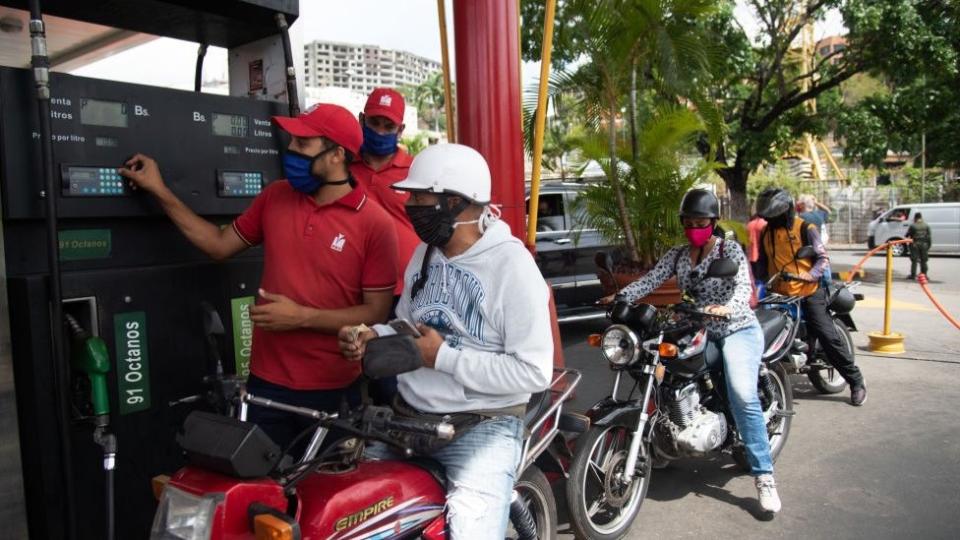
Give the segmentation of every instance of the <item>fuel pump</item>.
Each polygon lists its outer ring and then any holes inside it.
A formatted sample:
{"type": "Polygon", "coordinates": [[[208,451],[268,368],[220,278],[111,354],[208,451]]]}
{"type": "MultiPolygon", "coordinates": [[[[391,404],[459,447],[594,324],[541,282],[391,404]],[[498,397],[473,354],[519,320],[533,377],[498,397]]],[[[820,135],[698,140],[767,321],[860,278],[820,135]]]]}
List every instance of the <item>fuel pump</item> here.
{"type": "MultiPolygon", "coordinates": [[[[30,22],[34,69],[0,66],[0,247],[10,313],[10,356],[16,391],[14,404],[21,429],[16,440],[0,432],[0,449],[18,448],[23,470],[22,495],[0,490],[0,506],[15,497],[24,502],[30,539],[146,538],[156,506],[150,479],[160,472],[176,470],[184,460],[175,438],[184,416],[204,402],[171,407],[171,402],[190,395],[205,394],[211,383],[232,384],[246,376],[251,326],[248,311],[260,280],[263,252],[254,247],[226,262],[212,262],[185,239],[151,198],[129,188],[116,170],[133,152],[147,152],[159,162],[170,189],[204,219],[227,227],[271,181],[282,177],[281,152],[284,144],[269,118],[291,112],[285,96],[295,96],[296,31],[289,46],[288,26],[298,19],[298,2],[289,0],[235,0],[209,3],[178,0],[125,0],[103,10],[102,2],[79,0],[35,0],[23,19],[30,22]],[[46,69],[47,57],[57,58],[65,39],[44,41],[43,34],[57,35],[58,29],[83,30],[75,21],[147,34],[166,36],[229,49],[230,96],[71,76],[46,69]],[[214,360],[212,377],[206,362],[217,339],[223,345],[222,358],[214,360]],[[217,311],[226,315],[221,322],[202,318],[217,311]],[[81,400],[76,399],[77,380],[83,380],[81,400]]],[[[22,10],[25,0],[0,0],[0,5],[22,10]]],[[[0,34],[0,46],[25,37],[0,34]]],[[[184,66],[193,73],[202,70],[202,52],[196,65],[184,66]]]]}

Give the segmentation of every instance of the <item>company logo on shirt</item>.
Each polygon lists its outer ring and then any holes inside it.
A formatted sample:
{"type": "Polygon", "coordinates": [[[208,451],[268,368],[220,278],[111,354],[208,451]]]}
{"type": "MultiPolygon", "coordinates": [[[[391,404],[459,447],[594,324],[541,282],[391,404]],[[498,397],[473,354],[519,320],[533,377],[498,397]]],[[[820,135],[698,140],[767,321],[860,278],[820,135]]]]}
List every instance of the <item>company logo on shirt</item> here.
{"type": "Polygon", "coordinates": [[[331,249],[332,249],[338,252],[342,252],[345,244],[346,240],[345,236],[340,232],[333,240],[331,244],[331,249]]]}
{"type": "Polygon", "coordinates": [[[392,97],[389,95],[383,95],[380,97],[379,104],[380,106],[384,106],[388,107],[391,106],[392,102],[392,97]]]}

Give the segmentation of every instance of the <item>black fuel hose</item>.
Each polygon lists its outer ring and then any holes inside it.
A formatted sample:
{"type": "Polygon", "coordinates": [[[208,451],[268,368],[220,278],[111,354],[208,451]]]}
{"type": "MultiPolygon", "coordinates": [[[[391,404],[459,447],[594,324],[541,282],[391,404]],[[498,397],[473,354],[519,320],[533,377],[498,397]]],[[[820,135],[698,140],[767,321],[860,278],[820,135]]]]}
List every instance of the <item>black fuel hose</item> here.
{"type": "Polygon", "coordinates": [[[208,44],[202,42],[198,49],[195,71],[194,91],[198,93],[201,92],[202,84],[202,73],[206,52],[207,54],[208,44]]]}
{"type": "Polygon", "coordinates": [[[49,275],[51,346],[51,371],[56,414],[56,420],[60,441],[60,453],[63,488],[66,538],[76,538],[76,513],[74,505],[75,494],[69,424],[70,412],[69,378],[70,373],[64,353],[64,340],[61,275],[59,261],[59,241],[58,234],[56,190],[52,150],[51,97],[49,82],[49,63],[43,19],[39,0],[29,0],[31,49],[31,63],[37,93],[40,139],[42,176],[44,180],[43,194],[46,204],[46,222],[49,275]]]}
{"type": "Polygon", "coordinates": [[[107,522],[107,533],[106,540],[113,540],[116,538],[115,527],[115,489],[114,485],[115,469],[107,469],[105,473],[106,477],[105,481],[106,487],[106,503],[107,513],[106,518],[107,522]]]}
{"type": "Polygon", "coordinates": [[[289,27],[285,15],[281,13],[276,13],[275,18],[281,37],[282,46],[284,54],[288,103],[289,111],[289,116],[293,117],[298,116],[300,112],[296,78],[296,74],[289,34],[289,27]]]}

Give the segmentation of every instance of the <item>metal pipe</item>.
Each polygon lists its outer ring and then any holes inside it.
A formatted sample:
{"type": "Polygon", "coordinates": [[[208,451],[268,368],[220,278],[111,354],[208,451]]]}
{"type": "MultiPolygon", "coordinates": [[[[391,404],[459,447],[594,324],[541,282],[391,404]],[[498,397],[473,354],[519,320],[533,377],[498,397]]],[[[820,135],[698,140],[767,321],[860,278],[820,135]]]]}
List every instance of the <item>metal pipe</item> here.
{"type": "Polygon", "coordinates": [[[542,160],[547,102],[552,47],[556,0],[547,0],[546,5],[541,56],[541,64],[538,97],[534,130],[534,145],[532,159],[531,190],[529,200],[527,224],[527,246],[536,248],[536,231],[538,215],[540,184],[542,169],[542,160]]]}
{"type": "Polygon", "coordinates": [[[198,93],[201,92],[202,82],[202,73],[205,56],[207,52],[208,46],[206,43],[201,43],[198,49],[196,64],[195,69],[194,91],[198,93]]]}
{"type": "Polygon", "coordinates": [[[456,119],[453,114],[453,101],[452,86],[450,74],[450,65],[449,52],[445,6],[445,0],[437,0],[442,60],[442,71],[444,87],[444,103],[446,118],[446,129],[448,142],[452,143],[456,142],[456,119]]]}
{"type": "Polygon", "coordinates": [[[892,245],[888,244],[886,254],[885,296],[884,313],[883,334],[886,336],[890,335],[890,313],[892,298],[893,261],[893,252],[892,245]]]}
{"type": "Polygon", "coordinates": [[[289,116],[294,117],[299,115],[300,111],[296,80],[296,73],[293,58],[292,49],[289,36],[289,27],[284,14],[280,13],[276,13],[275,18],[281,37],[282,46],[284,55],[286,76],[288,105],[289,116]]]}
{"type": "Polygon", "coordinates": [[[49,63],[44,24],[39,0],[29,0],[30,17],[31,63],[37,95],[41,154],[41,166],[44,184],[39,196],[45,198],[46,215],[47,251],[49,270],[48,280],[51,341],[51,371],[58,432],[60,440],[60,457],[63,486],[66,538],[74,538],[76,534],[76,516],[73,499],[75,495],[72,462],[73,457],[69,429],[70,408],[69,381],[70,373],[64,353],[61,270],[59,263],[59,241],[58,234],[56,190],[52,150],[51,97],[49,82],[49,63]]]}

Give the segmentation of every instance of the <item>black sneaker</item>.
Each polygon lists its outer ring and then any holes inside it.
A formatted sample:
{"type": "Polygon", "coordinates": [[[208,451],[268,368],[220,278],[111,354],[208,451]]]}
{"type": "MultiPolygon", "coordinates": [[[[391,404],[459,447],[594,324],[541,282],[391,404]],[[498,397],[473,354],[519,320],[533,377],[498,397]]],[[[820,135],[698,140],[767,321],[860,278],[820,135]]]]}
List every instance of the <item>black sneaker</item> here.
{"type": "Polygon", "coordinates": [[[852,389],[851,393],[851,397],[850,401],[853,406],[862,406],[866,402],[867,398],[867,393],[865,388],[866,387],[862,386],[857,388],[852,389]]]}
{"type": "Polygon", "coordinates": [[[911,281],[916,279],[916,276],[914,275],[909,275],[905,278],[908,280],[912,280],[911,281]]]}

